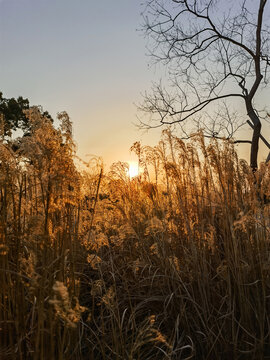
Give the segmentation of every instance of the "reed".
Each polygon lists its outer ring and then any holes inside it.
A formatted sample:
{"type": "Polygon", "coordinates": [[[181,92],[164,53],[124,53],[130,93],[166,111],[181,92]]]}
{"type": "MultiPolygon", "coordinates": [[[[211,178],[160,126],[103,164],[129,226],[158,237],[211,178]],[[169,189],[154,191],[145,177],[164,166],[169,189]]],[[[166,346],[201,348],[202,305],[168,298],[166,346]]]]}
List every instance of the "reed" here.
{"type": "Polygon", "coordinates": [[[206,144],[201,134],[194,135],[191,142],[183,142],[168,131],[164,132],[160,143],[154,147],[144,147],[137,143],[132,147],[139,157],[142,175],[130,180],[124,163],[116,163],[109,173],[104,174],[101,164],[85,172],[78,169],[74,163],[75,150],[70,120],[65,112],[59,115],[60,126],[58,130],[34,108],[29,110],[28,116],[32,123],[32,135],[21,139],[16,151],[3,137],[0,144],[0,284],[0,359],[120,359],[126,360],[141,359],[265,359],[270,353],[270,327],[269,323],[270,299],[269,187],[270,175],[268,166],[262,165],[255,176],[244,160],[239,160],[232,143],[212,141],[206,144]]]}

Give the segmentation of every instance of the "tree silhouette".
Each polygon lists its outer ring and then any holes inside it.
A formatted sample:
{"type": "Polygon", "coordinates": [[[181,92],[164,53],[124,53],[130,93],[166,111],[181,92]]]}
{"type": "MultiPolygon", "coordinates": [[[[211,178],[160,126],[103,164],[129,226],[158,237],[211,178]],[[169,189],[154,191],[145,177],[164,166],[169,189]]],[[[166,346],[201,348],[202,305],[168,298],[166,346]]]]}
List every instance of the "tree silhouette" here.
{"type": "Polygon", "coordinates": [[[4,122],[4,135],[10,135],[13,130],[19,129],[26,130],[28,127],[28,120],[25,115],[24,110],[29,109],[29,100],[22,97],[21,96],[16,99],[14,98],[4,98],[2,92],[0,92],[0,114],[2,114],[4,122]]]}
{"type": "Polygon", "coordinates": [[[266,0],[256,2],[249,0],[223,2],[219,0],[146,0],[147,6],[145,16],[145,31],[150,38],[152,47],[151,54],[153,58],[166,64],[173,91],[166,89],[160,84],[154,86],[152,94],[146,94],[142,109],[151,114],[151,121],[147,123],[150,127],[168,124],[182,124],[194,119],[201,128],[203,124],[206,136],[217,137],[224,137],[224,130],[227,138],[231,138],[242,124],[233,112],[233,99],[237,99],[237,105],[242,102],[249,118],[253,133],[251,140],[241,140],[237,142],[246,142],[251,144],[250,164],[253,170],[257,170],[257,164],[259,141],[261,134],[261,120],[267,117],[267,111],[258,113],[255,102],[255,96],[263,86],[267,84],[270,61],[269,52],[270,31],[265,18],[266,0]],[[214,118],[209,117],[202,122],[202,113],[213,107],[220,109],[219,105],[226,101],[225,112],[219,110],[214,118]],[[153,125],[152,120],[159,121],[153,125]]]}
{"type": "MultiPolygon", "coordinates": [[[[3,129],[3,136],[11,136],[12,132],[20,129],[23,131],[24,135],[28,135],[30,132],[30,126],[29,119],[26,115],[25,111],[29,109],[30,105],[29,104],[29,100],[20,96],[17,99],[13,98],[4,98],[2,92],[0,92],[0,115],[2,115],[2,119],[3,123],[2,125],[3,129]]],[[[40,110],[41,114],[52,121],[50,114],[46,111],[40,110]]]]}

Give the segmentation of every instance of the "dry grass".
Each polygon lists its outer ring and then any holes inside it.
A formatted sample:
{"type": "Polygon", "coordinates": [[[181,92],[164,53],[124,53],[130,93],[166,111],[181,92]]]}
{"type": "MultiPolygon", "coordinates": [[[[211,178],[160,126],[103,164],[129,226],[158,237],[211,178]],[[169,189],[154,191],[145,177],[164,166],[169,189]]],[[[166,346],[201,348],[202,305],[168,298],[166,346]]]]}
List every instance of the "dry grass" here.
{"type": "Polygon", "coordinates": [[[140,178],[129,180],[124,164],[115,164],[110,173],[104,175],[100,166],[92,167],[87,173],[78,171],[73,163],[74,150],[69,119],[65,113],[60,115],[61,129],[56,131],[50,122],[44,120],[36,109],[31,109],[28,115],[32,122],[32,136],[22,139],[16,152],[3,138],[0,144],[0,335],[0,359],[83,359],[149,360],[159,359],[270,359],[270,325],[269,321],[270,299],[270,226],[269,215],[270,180],[269,167],[262,165],[255,178],[246,163],[238,159],[232,144],[213,142],[207,145],[199,134],[192,139],[192,143],[185,143],[168,132],[164,133],[161,142],[154,148],[133,145],[144,173],[140,178]]]}

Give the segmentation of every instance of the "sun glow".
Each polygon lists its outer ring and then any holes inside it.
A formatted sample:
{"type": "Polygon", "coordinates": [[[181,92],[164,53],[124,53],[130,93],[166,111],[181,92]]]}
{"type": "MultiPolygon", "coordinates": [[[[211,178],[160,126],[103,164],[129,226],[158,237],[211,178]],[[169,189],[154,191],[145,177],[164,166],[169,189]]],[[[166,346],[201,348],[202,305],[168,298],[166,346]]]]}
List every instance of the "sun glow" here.
{"type": "Polygon", "coordinates": [[[130,162],[129,164],[129,168],[128,173],[130,178],[132,178],[138,176],[138,172],[139,174],[138,169],[139,171],[138,167],[138,164],[135,162],[130,162]]]}

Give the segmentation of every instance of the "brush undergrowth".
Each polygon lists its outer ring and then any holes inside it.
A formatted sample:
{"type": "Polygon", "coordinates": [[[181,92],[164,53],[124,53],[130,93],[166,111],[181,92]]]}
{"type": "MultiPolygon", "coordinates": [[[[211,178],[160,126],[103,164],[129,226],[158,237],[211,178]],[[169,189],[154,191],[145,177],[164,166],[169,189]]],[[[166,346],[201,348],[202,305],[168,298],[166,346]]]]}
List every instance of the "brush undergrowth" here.
{"type": "Polygon", "coordinates": [[[137,142],[132,149],[137,153],[143,175],[130,181],[124,163],[115,163],[109,174],[103,174],[101,165],[91,166],[89,171],[79,171],[74,164],[74,145],[71,134],[71,125],[66,112],[59,115],[61,126],[57,131],[50,121],[43,117],[38,109],[32,108],[27,112],[31,123],[31,136],[8,142],[2,136],[0,146],[0,359],[31,359],[35,360],[58,359],[114,359],[118,360],[185,359],[270,359],[270,242],[270,204],[270,168],[263,164],[254,176],[245,161],[239,160],[232,143],[213,141],[206,145],[201,134],[195,135],[190,142],[184,142],[165,131],[162,139],[156,147],[143,147],[137,142]]]}

